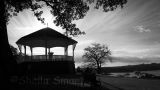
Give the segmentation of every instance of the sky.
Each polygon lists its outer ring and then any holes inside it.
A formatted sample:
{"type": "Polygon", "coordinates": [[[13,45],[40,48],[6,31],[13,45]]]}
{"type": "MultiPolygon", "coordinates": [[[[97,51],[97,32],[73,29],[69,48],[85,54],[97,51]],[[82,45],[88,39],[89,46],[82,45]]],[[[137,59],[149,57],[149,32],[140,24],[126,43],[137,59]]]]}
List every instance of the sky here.
{"type": "MultiPolygon", "coordinates": [[[[113,59],[112,62],[105,62],[107,63],[103,65],[105,66],[118,66],[138,64],[149,63],[160,63],[160,5],[160,0],[128,0],[127,4],[125,5],[123,9],[119,8],[118,7],[115,11],[111,11],[106,13],[101,10],[102,9],[96,10],[92,8],[91,7],[89,11],[87,14],[84,18],[77,21],[74,21],[79,29],[86,32],[86,35],[78,36],[79,37],[74,37],[72,38],[78,41],[78,43],[75,50],[75,58],[76,66],[81,65],[82,63],[82,56],[84,53],[84,48],[90,45],[95,42],[107,45],[110,49],[111,50],[113,59]]],[[[18,14],[18,16],[15,16],[11,18],[7,27],[8,31],[8,33],[9,43],[14,46],[17,47],[15,43],[19,38],[43,28],[47,27],[47,25],[44,25],[39,21],[34,16],[32,12],[28,10],[24,10],[24,11],[18,14]]],[[[55,26],[52,22],[54,18],[54,17],[50,15],[48,8],[44,8],[45,13],[44,11],[43,17],[45,17],[46,21],[44,22],[48,23],[48,27],[50,27],[64,34],[64,30],[60,27],[55,26]]],[[[37,55],[38,54],[44,54],[44,48],[34,48],[33,50],[33,54],[37,55]]],[[[54,54],[62,54],[63,50],[62,48],[53,48],[50,50],[56,53],[54,54]]],[[[30,54],[29,47],[26,53],[30,54]]]]}

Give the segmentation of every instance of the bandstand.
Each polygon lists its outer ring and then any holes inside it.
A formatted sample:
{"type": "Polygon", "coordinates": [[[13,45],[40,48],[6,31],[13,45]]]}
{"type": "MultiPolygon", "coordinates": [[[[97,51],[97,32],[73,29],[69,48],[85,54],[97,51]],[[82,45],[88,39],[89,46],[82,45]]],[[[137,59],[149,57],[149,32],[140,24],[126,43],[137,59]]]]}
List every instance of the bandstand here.
{"type": "Polygon", "coordinates": [[[66,36],[48,27],[46,28],[44,28],[30,34],[23,37],[19,39],[16,43],[18,45],[20,52],[20,53],[24,53],[24,58],[21,59],[21,61],[20,66],[21,70],[25,71],[25,73],[38,73],[55,74],[73,74],[75,71],[74,56],[74,52],[77,42],[78,41],[73,40],[73,39],[66,36]],[[54,55],[54,53],[50,52],[50,49],[55,47],[63,47],[64,49],[64,55],[54,55]],[[45,49],[45,55],[33,55],[33,49],[36,47],[44,47],[45,49]],[[68,54],[68,46],[69,46],[72,45],[72,54],[70,57],[68,54]],[[26,55],[26,47],[29,47],[30,49],[31,54],[30,56],[26,55]],[[24,52],[22,52],[22,47],[24,47],[24,52]]]}

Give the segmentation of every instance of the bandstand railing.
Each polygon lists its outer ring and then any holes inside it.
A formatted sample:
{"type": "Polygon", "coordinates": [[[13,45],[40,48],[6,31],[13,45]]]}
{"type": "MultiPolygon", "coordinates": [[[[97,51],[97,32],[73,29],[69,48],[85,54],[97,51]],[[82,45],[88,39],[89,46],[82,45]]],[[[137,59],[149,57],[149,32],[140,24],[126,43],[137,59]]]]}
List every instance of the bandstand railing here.
{"type": "Polygon", "coordinates": [[[47,56],[47,60],[46,60],[46,56],[44,55],[33,55],[31,59],[31,56],[25,56],[27,57],[24,56],[20,58],[20,62],[26,62],[30,61],[33,62],[44,61],[73,61],[73,56],[59,55],[52,55],[51,57],[47,56]]]}

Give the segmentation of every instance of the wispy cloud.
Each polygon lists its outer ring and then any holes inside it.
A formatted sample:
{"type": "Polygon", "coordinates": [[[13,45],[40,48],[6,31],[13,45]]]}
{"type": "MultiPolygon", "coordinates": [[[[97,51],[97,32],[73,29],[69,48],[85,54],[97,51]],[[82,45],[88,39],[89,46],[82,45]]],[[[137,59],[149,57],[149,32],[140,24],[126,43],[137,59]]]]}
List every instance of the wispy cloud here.
{"type": "Polygon", "coordinates": [[[119,62],[123,63],[121,62],[128,63],[149,63],[156,62],[160,63],[159,58],[160,60],[160,57],[159,56],[147,57],[142,57],[144,58],[140,57],[131,57],[127,56],[129,57],[125,56],[127,57],[111,57],[113,58],[113,62],[119,62]]]}
{"type": "Polygon", "coordinates": [[[147,28],[142,25],[139,25],[135,27],[135,31],[142,33],[145,32],[151,32],[151,30],[147,28]]]}
{"type": "Polygon", "coordinates": [[[79,41],[78,45],[86,45],[90,44],[94,42],[94,40],[85,40],[83,41],[79,41]]]}
{"type": "Polygon", "coordinates": [[[119,57],[133,57],[144,58],[157,57],[158,56],[159,58],[160,54],[159,48],[160,50],[160,48],[156,46],[151,47],[153,48],[148,47],[146,48],[125,48],[112,50],[112,56],[119,57]]]}

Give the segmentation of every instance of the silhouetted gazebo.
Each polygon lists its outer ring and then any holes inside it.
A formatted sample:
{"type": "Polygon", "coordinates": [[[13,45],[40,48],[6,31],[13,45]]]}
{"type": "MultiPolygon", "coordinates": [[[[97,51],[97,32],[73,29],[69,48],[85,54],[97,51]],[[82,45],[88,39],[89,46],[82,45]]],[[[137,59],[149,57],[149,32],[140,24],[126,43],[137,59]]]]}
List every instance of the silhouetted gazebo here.
{"type": "MultiPolygon", "coordinates": [[[[68,72],[73,72],[74,68],[75,68],[74,61],[74,53],[75,47],[77,43],[78,42],[74,40],[54,30],[48,27],[46,28],[44,28],[30,34],[23,37],[19,39],[16,43],[18,46],[21,53],[22,53],[22,46],[24,46],[24,53],[25,57],[24,62],[37,63],[41,62],[50,63],[48,64],[45,64],[45,67],[46,69],[57,68],[54,66],[60,67],[65,69],[66,68],[71,67],[69,68],[73,70],[68,72]],[[50,52],[50,48],[54,48],[52,47],[64,47],[64,55],[48,55],[52,52],[50,52]],[[35,47],[44,47],[45,49],[45,55],[33,55],[33,48],[35,47]],[[31,53],[31,55],[29,59],[27,58],[26,57],[26,46],[30,47],[31,53]],[[68,46],[71,45],[73,46],[72,51],[72,56],[68,56],[68,46]],[[66,65],[64,64],[69,64],[70,62],[70,65],[66,65]],[[46,68],[46,66],[47,65],[47,67],[51,67],[50,68],[46,68]],[[54,64],[51,64],[52,63],[54,64]]],[[[43,64],[36,64],[32,65],[29,65],[33,67],[37,68],[43,67],[43,64]],[[39,66],[36,66],[37,65],[39,66]]]]}

